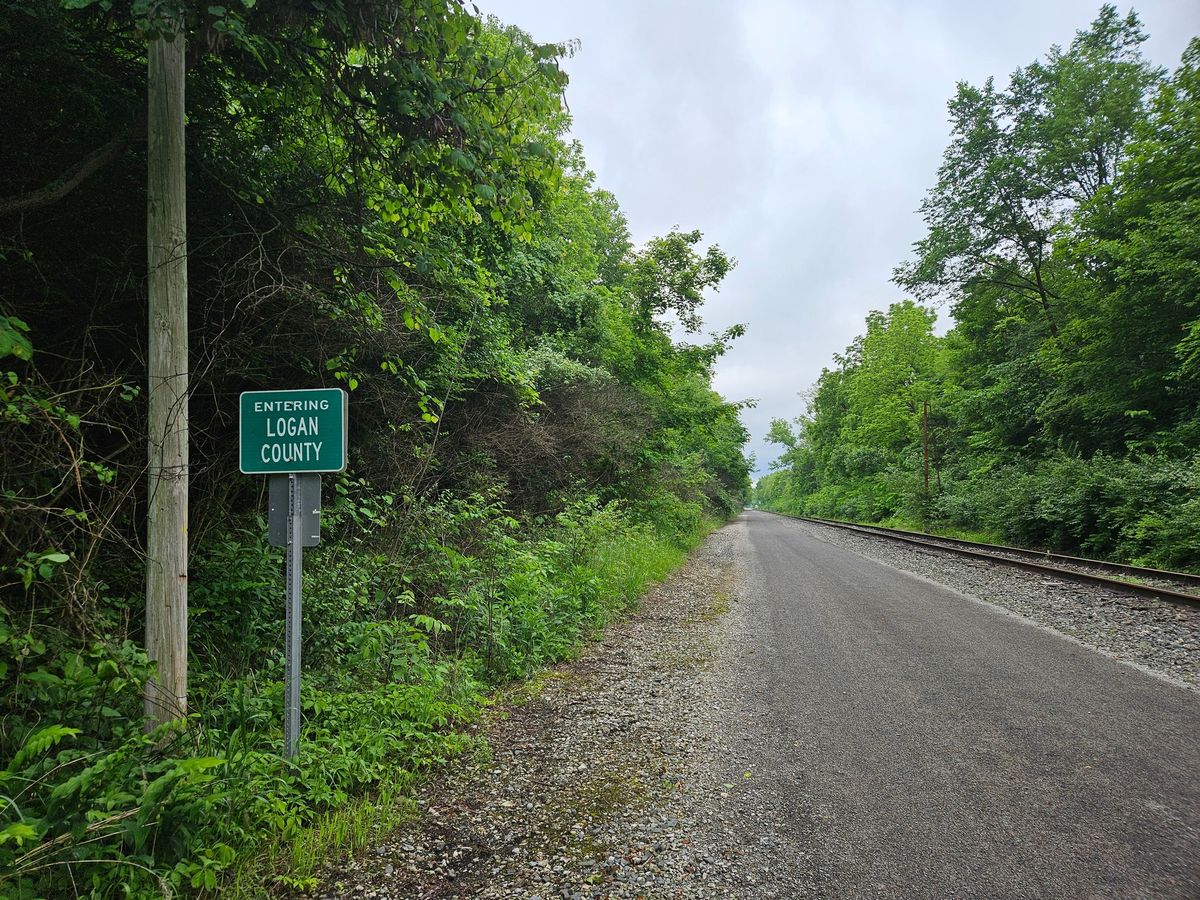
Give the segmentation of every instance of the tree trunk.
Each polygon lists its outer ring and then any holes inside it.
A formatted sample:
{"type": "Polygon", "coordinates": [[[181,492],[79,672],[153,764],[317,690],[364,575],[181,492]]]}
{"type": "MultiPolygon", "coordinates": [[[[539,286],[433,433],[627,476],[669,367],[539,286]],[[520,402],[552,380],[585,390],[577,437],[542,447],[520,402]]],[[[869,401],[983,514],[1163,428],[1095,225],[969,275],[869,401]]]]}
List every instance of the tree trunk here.
{"type": "Polygon", "coordinates": [[[1052,338],[1058,339],[1058,329],[1052,314],[1049,299],[1049,292],[1043,282],[1040,261],[1033,261],[1033,268],[1037,292],[1052,338]]]}
{"type": "Polygon", "coordinates": [[[923,446],[924,468],[924,493],[928,498],[929,492],[929,465],[930,461],[929,446],[929,403],[927,399],[923,405],[923,446]]]}
{"type": "Polygon", "coordinates": [[[157,677],[146,686],[145,709],[149,729],[187,713],[188,400],[187,263],[184,118],[185,36],[175,32],[170,39],[155,37],[149,47],[148,126],[148,271],[149,323],[148,346],[148,473],[146,643],[149,658],[157,663],[157,677]]]}

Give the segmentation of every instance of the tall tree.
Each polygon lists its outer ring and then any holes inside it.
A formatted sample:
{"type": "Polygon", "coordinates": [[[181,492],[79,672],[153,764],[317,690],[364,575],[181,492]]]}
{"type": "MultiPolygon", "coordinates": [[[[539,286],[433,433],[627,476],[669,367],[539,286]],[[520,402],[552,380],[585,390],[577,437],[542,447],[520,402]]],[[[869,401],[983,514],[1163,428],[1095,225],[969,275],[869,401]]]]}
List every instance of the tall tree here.
{"type": "Polygon", "coordinates": [[[1194,39],[1183,57],[1182,65],[1151,99],[1148,116],[1122,151],[1124,163],[1111,189],[1080,209],[1070,239],[1060,243],[1059,251],[1074,273],[1071,338],[1078,349],[1059,372],[1060,389],[1051,399],[1051,410],[1076,428],[1083,446],[1117,451],[1129,440],[1162,440],[1164,430],[1196,417],[1200,394],[1197,372],[1198,298],[1200,294],[1200,202],[1196,191],[1200,170],[1200,40],[1194,39]]]}
{"type": "Polygon", "coordinates": [[[1032,301],[1046,330],[1055,338],[1060,328],[1058,265],[1051,251],[1056,234],[1067,227],[1073,210],[1112,182],[1135,123],[1141,118],[1145,95],[1163,73],[1143,60],[1138,49],[1146,37],[1134,12],[1122,19],[1113,6],[1106,4],[1088,30],[1079,32],[1066,52],[1054,46],[1044,62],[1038,61],[1014,73],[1007,90],[997,90],[991,78],[980,88],[961,82],[949,106],[952,136],[937,179],[921,208],[929,233],[916,244],[916,259],[896,269],[895,282],[923,298],[943,296],[956,301],[977,287],[998,288],[1017,312],[1032,301]]]}

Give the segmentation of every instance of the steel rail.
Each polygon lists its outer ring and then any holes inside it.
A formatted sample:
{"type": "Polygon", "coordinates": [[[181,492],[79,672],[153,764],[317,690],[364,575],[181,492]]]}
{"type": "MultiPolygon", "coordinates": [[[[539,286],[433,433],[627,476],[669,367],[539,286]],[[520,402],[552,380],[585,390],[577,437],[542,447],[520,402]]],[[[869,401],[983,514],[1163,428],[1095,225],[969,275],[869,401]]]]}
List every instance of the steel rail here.
{"type": "Polygon", "coordinates": [[[781,514],[793,519],[898,541],[929,549],[934,549],[1062,578],[1066,578],[1142,596],[1200,607],[1200,596],[1157,586],[1127,581],[1098,574],[999,555],[986,549],[970,549],[976,547],[1033,556],[1068,561],[1076,565],[1085,565],[1128,574],[1200,584],[1200,576],[1119,564],[1053,554],[1041,554],[1036,551],[917,534],[913,532],[786,514],[781,514]]]}
{"type": "Polygon", "coordinates": [[[1156,569],[1133,565],[1073,556],[1026,548],[972,541],[938,535],[927,534],[875,525],[861,525],[811,517],[811,521],[839,525],[854,525],[859,528],[958,546],[990,552],[1016,554],[1032,560],[1041,560],[1079,566],[1136,577],[1152,578],[1162,581],[1170,581],[1200,588],[1200,574],[1156,569]]]}

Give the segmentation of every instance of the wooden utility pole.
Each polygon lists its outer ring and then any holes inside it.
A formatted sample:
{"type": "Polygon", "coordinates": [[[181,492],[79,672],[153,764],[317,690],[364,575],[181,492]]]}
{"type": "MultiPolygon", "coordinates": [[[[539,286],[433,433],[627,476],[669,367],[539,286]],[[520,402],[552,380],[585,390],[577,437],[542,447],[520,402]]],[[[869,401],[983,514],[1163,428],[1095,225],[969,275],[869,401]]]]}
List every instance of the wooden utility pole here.
{"type": "Polygon", "coordinates": [[[185,715],[187,707],[188,429],[187,249],[185,170],[185,40],[181,17],[162,21],[163,30],[149,45],[147,162],[148,172],[148,472],[146,641],[149,658],[157,664],[157,677],[146,685],[145,708],[148,729],[185,715]]]}

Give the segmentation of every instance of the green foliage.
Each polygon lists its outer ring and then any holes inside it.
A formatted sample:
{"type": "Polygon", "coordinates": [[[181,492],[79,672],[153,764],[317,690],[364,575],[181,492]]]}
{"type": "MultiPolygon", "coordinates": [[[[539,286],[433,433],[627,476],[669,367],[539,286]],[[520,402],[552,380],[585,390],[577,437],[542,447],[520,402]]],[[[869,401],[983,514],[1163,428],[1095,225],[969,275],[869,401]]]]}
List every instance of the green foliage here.
{"type": "MultiPolygon", "coordinates": [[[[118,882],[137,895],[154,896],[166,884],[185,889],[215,890],[241,856],[268,841],[288,842],[318,818],[384,783],[393,789],[461,751],[466,740],[457,728],[477,714],[489,688],[565,657],[605,622],[633,605],[649,583],[665,576],[703,531],[703,524],[682,545],[633,520],[615,504],[585,498],[518,539],[513,518],[482,498],[446,499],[434,517],[444,528],[440,571],[424,567],[412,582],[420,590],[438,590],[419,601],[410,587],[395,601],[381,594],[388,569],[371,555],[330,553],[311,560],[310,585],[326,603],[360,603],[350,619],[329,620],[329,610],[315,611],[305,627],[316,648],[317,663],[306,670],[301,762],[296,766],[280,758],[283,692],[280,629],[253,650],[261,659],[247,674],[230,677],[218,669],[250,670],[237,643],[238,665],[203,669],[194,682],[189,726],[153,736],[141,732],[140,687],[150,671],[144,655],[131,641],[120,647],[96,644],[83,653],[68,653],[34,634],[0,630],[0,647],[7,670],[5,705],[11,709],[37,709],[58,720],[51,724],[8,722],[0,749],[9,766],[0,775],[7,804],[0,818],[0,858],[9,895],[37,897],[68,871],[103,897],[118,882]],[[335,576],[356,589],[330,595],[335,576]]],[[[220,625],[249,604],[222,568],[212,568],[202,589],[209,607],[197,630],[225,634],[220,625]]],[[[398,516],[385,527],[404,527],[398,516]]]]}
{"type": "Polygon", "coordinates": [[[973,512],[969,520],[1010,542],[1028,546],[1065,548],[1162,567],[1194,567],[1200,554],[1196,528],[1200,499],[1200,459],[1167,459],[1159,455],[1134,455],[1120,459],[1101,453],[1087,459],[1059,451],[1044,458],[1001,466],[959,484],[938,504],[945,507],[946,518],[962,521],[966,510],[973,512]]]}
{"type": "Polygon", "coordinates": [[[684,233],[674,230],[664,237],[652,239],[645,248],[633,258],[629,280],[629,284],[636,311],[636,321],[645,329],[652,327],[667,313],[673,313],[689,332],[698,330],[701,324],[697,309],[703,303],[703,291],[719,284],[735,263],[714,245],[701,257],[693,248],[703,238],[699,231],[684,233]]]}
{"type": "Polygon", "coordinates": [[[918,259],[897,269],[896,283],[922,297],[947,296],[956,300],[985,285],[1001,289],[1018,314],[1035,316],[1052,335],[1058,330],[1059,267],[1050,252],[1056,234],[1067,227],[1075,205],[1090,201],[1112,183],[1135,124],[1141,118],[1145,94],[1162,74],[1141,59],[1138,48],[1145,38],[1135,13],[1121,19],[1112,5],[1105,5],[1089,30],[1078,33],[1068,51],[1053,47],[1045,60],[1015,71],[1007,91],[998,91],[990,78],[981,89],[962,82],[949,106],[953,134],[935,185],[921,207],[929,234],[916,244],[918,259]]]}
{"type": "Polygon", "coordinates": [[[696,232],[675,231],[635,249],[615,198],[596,187],[578,145],[568,143],[562,58],[574,51],[473,16],[457,1],[154,4],[18,3],[0,23],[0,81],[13,140],[0,145],[0,166],[13,184],[0,205],[0,759],[0,894],[19,897],[220,893],[243,871],[282,887],[302,888],[315,866],[307,844],[383,794],[399,798],[407,784],[468,745],[462,730],[495,687],[567,656],[671,569],[708,528],[738,510],[750,487],[740,408],[712,391],[712,367],[742,326],[690,346],[671,340],[673,324],[701,330],[700,306],[734,262],[696,232]],[[143,733],[141,688],[153,671],[141,646],[145,491],[144,163],[140,155],[147,39],[182,10],[188,32],[189,273],[191,346],[190,716],[152,736],[143,733]],[[352,396],[350,471],[324,481],[322,545],[306,552],[302,759],[282,760],[283,597],[280,552],[266,544],[261,481],[239,475],[230,399],[246,388],[342,385],[352,396]],[[72,181],[79,164],[109,146],[102,173],[72,181]]]}
{"type": "Polygon", "coordinates": [[[33,348],[28,338],[29,326],[20,319],[14,316],[0,316],[0,358],[13,356],[20,360],[28,360],[32,357],[33,348]]]}
{"type": "Polygon", "coordinates": [[[783,448],[778,469],[756,485],[756,503],[783,511],[985,533],[1012,542],[1179,567],[1200,568],[1196,532],[1197,488],[1195,447],[1200,436],[1200,385],[1195,366],[1200,263],[1195,186],[1200,183],[1197,126],[1200,116],[1200,43],[1194,40],[1170,78],[1145,63],[1137,49],[1144,40],[1137,19],[1107,6],[1072,45],[1014,73],[1007,91],[961,85],[951,104],[952,135],[937,182],[922,207],[929,233],[916,245],[917,259],[897,269],[896,282],[923,297],[951,298],[954,329],[935,337],[930,313],[906,301],[867,318],[867,330],[817,383],[807,415],[796,424],[777,422],[770,437],[783,448]]]}

